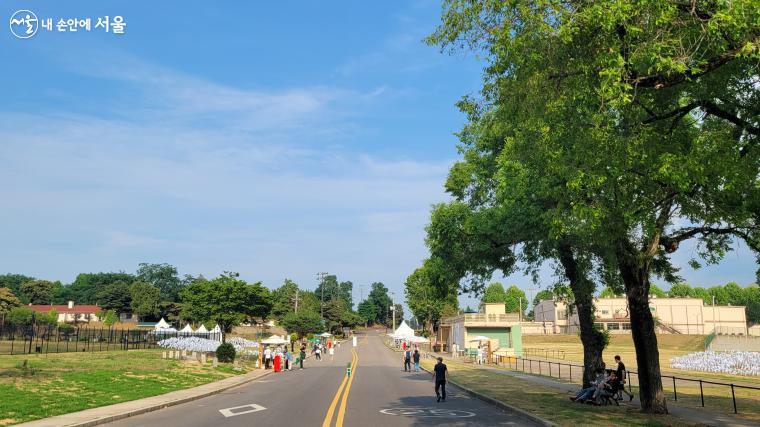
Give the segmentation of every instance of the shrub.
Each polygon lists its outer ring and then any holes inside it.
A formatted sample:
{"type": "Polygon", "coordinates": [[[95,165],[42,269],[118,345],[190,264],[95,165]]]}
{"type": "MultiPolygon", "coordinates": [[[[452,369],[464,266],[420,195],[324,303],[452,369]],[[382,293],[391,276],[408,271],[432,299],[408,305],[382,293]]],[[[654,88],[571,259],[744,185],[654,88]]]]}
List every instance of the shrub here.
{"type": "Polygon", "coordinates": [[[234,346],[230,343],[222,343],[216,350],[216,355],[219,361],[225,363],[229,363],[234,361],[236,353],[234,346]]]}

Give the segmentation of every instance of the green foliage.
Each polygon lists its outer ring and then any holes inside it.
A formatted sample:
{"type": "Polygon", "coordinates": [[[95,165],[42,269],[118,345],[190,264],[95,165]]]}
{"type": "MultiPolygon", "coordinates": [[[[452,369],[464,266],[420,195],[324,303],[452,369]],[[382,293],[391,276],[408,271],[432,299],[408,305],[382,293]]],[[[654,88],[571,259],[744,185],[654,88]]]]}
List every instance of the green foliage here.
{"type": "Polygon", "coordinates": [[[30,301],[26,301],[22,298],[21,285],[24,283],[35,280],[35,278],[19,274],[5,274],[0,276],[0,288],[7,288],[11,290],[13,294],[17,296],[21,301],[23,303],[27,303],[30,301]]]}
{"type": "Polygon", "coordinates": [[[252,317],[265,317],[271,309],[271,298],[267,289],[259,283],[249,284],[238,278],[240,274],[227,272],[212,280],[198,280],[184,288],[181,292],[184,315],[195,321],[202,322],[212,321],[221,327],[224,340],[233,327],[252,317]]]}
{"type": "Polygon", "coordinates": [[[102,311],[97,314],[101,321],[104,325],[109,327],[113,325],[117,322],[119,318],[115,310],[111,309],[112,310],[102,311]]]}
{"type": "MultiPolygon", "coordinates": [[[[46,280],[33,280],[23,283],[21,286],[21,292],[25,300],[32,304],[51,304],[53,295],[56,286],[54,283],[46,280]]],[[[61,286],[59,282],[57,286],[61,286]]]]}
{"type": "Polygon", "coordinates": [[[303,338],[304,336],[322,331],[322,319],[318,313],[312,311],[300,310],[300,307],[298,313],[290,313],[283,318],[280,322],[280,325],[290,333],[297,333],[299,338],[303,338]]]}
{"type": "Polygon", "coordinates": [[[369,299],[365,299],[359,303],[357,310],[359,315],[361,316],[365,323],[375,323],[377,320],[377,308],[375,304],[369,299]]]}
{"type": "Polygon", "coordinates": [[[127,312],[130,311],[131,299],[130,285],[126,282],[120,281],[114,282],[104,286],[97,296],[97,303],[103,310],[113,310],[119,313],[127,312]]]}
{"type": "MultiPolygon", "coordinates": [[[[117,282],[120,282],[128,285],[135,281],[135,277],[129,274],[121,272],[109,272],[105,273],[82,273],[78,275],[73,283],[65,287],[65,292],[57,298],[63,298],[59,303],[64,303],[69,300],[75,301],[78,304],[98,304],[101,293],[105,291],[109,286],[117,282]]],[[[128,308],[129,304],[128,302],[122,305],[124,309],[128,308]]]]}
{"type": "Polygon", "coordinates": [[[235,359],[236,355],[236,351],[234,347],[231,343],[222,343],[216,350],[215,354],[219,361],[223,363],[232,363],[235,359]]]}
{"type": "Polygon", "coordinates": [[[179,277],[176,267],[166,263],[160,264],[140,263],[136,274],[137,280],[148,283],[160,290],[160,301],[177,301],[179,298],[179,294],[184,284],[179,277]]]}
{"type": "Polygon", "coordinates": [[[457,283],[440,282],[444,277],[440,274],[440,267],[434,258],[423,261],[423,266],[415,270],[405,281],[405,293],[407,303],[413,315],[422,325],[424,329],[432,331],[435,325],[442,317],[445,312],[456,311],[458,306],[457,293],[457,283]]]}
{"type": "Polygon", "coordinates": [[[519,288],[515,285],[511,285],[506,291],[505,301],[506,309],[506,313],[520,312],[522,308],[522,315],[524,312],[527,308],[529,302],[524,291],[519,288]]]}
{"type": "Polygon", "coordinates": [[[142,317],[150,317],[155,318],[159,316],[160,312],[159,304],[160,298],[160,290],[156,287],[146,282],[136,282],[132,284],[130,291],[131,295],[131,305],[132,312],[142,317]]]}
{"type": "Polygon", "coordinates": [[[76,329],[73,325],[65,323],[59,323],[58,328],[59,332],[64,336],[68,336],[74,333],[76,329]]]}
{"type": "Polygon", "coordinates": [[[315,295],[321,300],[328,301],[338,298],[343,300],[349,309],[353,308],[352,295],[353,284],[349,281],[339,283],[336,275],[326,275],[314,291],[315,295]]]}
{"type": "Polygon", "coordinates": [[[498,282],[495,282],[488,285],[485,290],[483,296],[481,300],[482,303],[505,303],[507,295],[502,284],[498,282]]]}
{"type": "Polygon", "coordinates": [[[404,314],[403,307],[401,304],[397,303],[394,305],[395,309],[393,312],[394,317],[395,316],[395,324],[398,328],[398,326],[404,319],[404,314]]]}
{"type": "Polygon", "coordinates": [[[5,314],[9,312],[14,308],[22,305],[21,301],[16,297],[11,289],[4,287],[0,287],[0,314],[5,314]]]}
{"type": "MultiPolygon", "coordinates": [[[[273,305],[271,315],[276,319],[280,319],[290,313],[295,311],[296,296],[299,292],[298,285],[290,279],[286,279],[281,287],[275,289],[272,293],[272,299],[273,305]]],[[[300,300],[302,295],[297,295],[300,300]]],[[[299,301],[300,306],[301,301],[299,301]]]]}
{"type": "Polygon", "coordinates": [[[367,298],[375,306],[376,312],[375,322],[388,325],[391,323],[389,318],[390,316],[390,308],[392,301],[388,294],[388,290],[382,282],[376,282],[371,285],[371,290],[367,298]]]}
{"type": "Polygon", "coordinates": [[[18,327],[23,327],[31,325],[34,317],[37,317],[30,308],[23,306],[12,308],[7,316],[7,321],[12,324],[18,327]]]}

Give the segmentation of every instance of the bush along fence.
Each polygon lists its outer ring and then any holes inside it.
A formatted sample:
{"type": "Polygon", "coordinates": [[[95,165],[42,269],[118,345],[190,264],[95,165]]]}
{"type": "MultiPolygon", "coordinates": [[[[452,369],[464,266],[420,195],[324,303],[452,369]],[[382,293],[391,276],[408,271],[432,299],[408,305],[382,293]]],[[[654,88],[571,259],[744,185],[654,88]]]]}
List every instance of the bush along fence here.
{"type": "Polygon", "coordinates": [[[157,342],[167,338],[178,337],[197,336],[219,341],[221,335],[217,333],[195,333],[169,332],[141,329],[90,328],[83,326],[79,327],[64,324],[54,325],[43,325],[15,326],[7,324],[0,326],[0,355],[76,352],[123,350],[158,348],[157,342]]]}
{"type": "MultiPolygon", "coordinates": [[[[755,407],[760,399],[760,387],[692,378],[688,378],[666,375],[662,375],[663,387],[667,392],[672,384],[672,396],[674,401],[693,401],[698,394],[699,399],[698,403],[701,407],[705,407],[705,399],[718,395],[726,398],[730,392],[732,407],[734,413],[738,414],[740,409],[737,403],[737,399],[741,402],[746,401],[748,406],[755,407]],[[704,390],[709,387],[718,392],[706,395],[704,390]],[[741,397],[737,398],[737,392],[741,392],[746,395],[744,399],[741,397]],[[682,391],[679,395],[678,388],[679,383],[682,391]],[[696,387],[700,388],[697,395],[696,387]]],[[[577,380],[582,381],[583,373],[583,365],[554,361],[518,357],[498,356],[493,360],[497,365],[501,365],[517,371],[569,380],[577,380]]],[[[638,374],[634,371],[627,371],[627,382],[628,390],[632,393],[632,388],[638,385],[638,374]]],[[[748,377],[748,382],[756,379],[748,377]]]]}

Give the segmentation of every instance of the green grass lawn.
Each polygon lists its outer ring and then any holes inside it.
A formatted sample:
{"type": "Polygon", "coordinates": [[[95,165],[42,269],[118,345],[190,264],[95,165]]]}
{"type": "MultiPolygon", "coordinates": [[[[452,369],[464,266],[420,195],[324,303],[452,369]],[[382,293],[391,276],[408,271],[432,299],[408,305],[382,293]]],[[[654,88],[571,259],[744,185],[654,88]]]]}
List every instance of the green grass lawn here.
{"type": "MultiPolygon", "coordinates": [[[[696,377],[724,382],[745,383],[757,383],[759,378],[751,377],[682,370],[670,368],[670,358],[696,352],[704,351],[704,335],[657,334],[661,370],[663,374],[668,375],[696,377]]],[[[575,334],[563,334],[561,335],[522,335],[523,347],[527,349],[540,349],[561,350],[565,352],[565,361],[583,362],[583,348],[579,336],[575,334]]],[[[620,355],[628,368],[637,371],[636,355],[631,334],[611,334],[610,343],[603,353],[604,360],[610,365],[614,363],[614,355],[620,355]]]]}
{"type": "Polygon", "coordinates": [[[161,359],[161,350],[132,350],[126,351],[72,353],[37,355],[0,356],[0,426],[8,425],[156,395],[200,385],[234,375],[245,371],[234,372],[230,366],[221,365],[215,369],[209,364],[202,366],[196,362],[161,359]]]}
{"type": "MultiPolygon", "coordinates": [[[[688,426],[693,424],[671,415],[663,416],[650,416],[640,413],[637,408],[624,405],[598,407],[570,402],[568,393],[557,389],[536,384],[532,382],[503,375],[497,375],[469,364],[464,364],[446,360],[450,376],[453,381],[473,390],[519,408],[562,426],[607,426],[611,425],[622,426],[688,426]]],[[[431,370],[435,361],[428,359],[423,359],[421,365],[431,370]]]]}

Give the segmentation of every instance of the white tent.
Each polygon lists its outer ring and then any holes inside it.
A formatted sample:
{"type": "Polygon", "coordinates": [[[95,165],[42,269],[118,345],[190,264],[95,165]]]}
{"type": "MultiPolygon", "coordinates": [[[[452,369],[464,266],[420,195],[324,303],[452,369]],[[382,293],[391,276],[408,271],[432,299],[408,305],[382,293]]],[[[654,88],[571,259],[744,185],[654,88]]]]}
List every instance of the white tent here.
{"type": "Polygon", "coordinates": [[[221,333],[221,329],[219,325],[217,323],[211,331],[213,333],[221,333]]]}
{"type": "Polygon", "coordinates": [[[163,319],[165,318],[161,318],[159,322],[155,325],[155,330],[161,330],[171,328],[171,326],[163,319]]]}
{"type": "Polygon", "coordinates": [[[286,344],[288,340],[286,340],[281,337],[277,335],[273,335],[268,338],[262,341],[261,343],[264,344],[276,344],[274,345],[281,344],[286,344]]]}
{"type": "Polygon", "coordinates": [[[182,330],[179,331],[182,333],[193,333],[194,331],[192,327],[191,327],[188,322],[182,330]]]}
{"type": "Polygon", "coordinates": [[[323,333],[318,336],[322,337],[326,337],[325,338],[332,336],[333,335],[327,332],[326,332],[324,333],[323,333]]]}
{"type": "Polygon", "coordinates": [[[429,341],[428,339],[420,336],[412,336],[414,337],[409,337],[408,340],[412,343],[428,343],[429,341]]]}
{"type": "Polygon", "coordinates": [[[392,335],[393,338],[397,339],[401,339],[410,338],[414,336],[414,330],[410,327],[409,327],[405,321],[402,321],[401,325],[396,329],[392,335]]]}
{"type": "Polygon", "coordinates": [[[485,336],[479,335],[477,336],[475,336],[469,339],[469,342],[474,342],[489,341],[491,338],[485,336]]]}
{"type": "Polygon", "coordinates": [[[201,325],[196,331],[196,333],[206,333],[210,332],[206,329],[205,325],[201,324],[201,325]]]}

